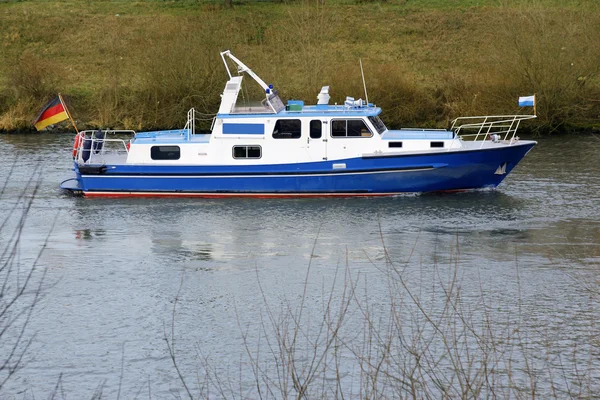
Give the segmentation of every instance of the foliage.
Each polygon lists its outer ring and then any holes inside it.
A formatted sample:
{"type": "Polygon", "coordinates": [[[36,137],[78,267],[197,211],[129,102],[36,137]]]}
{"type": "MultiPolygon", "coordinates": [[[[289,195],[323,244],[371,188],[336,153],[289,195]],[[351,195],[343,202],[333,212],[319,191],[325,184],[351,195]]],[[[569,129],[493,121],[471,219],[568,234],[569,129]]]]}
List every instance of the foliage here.
{"type": "Polygon", "coordinates": [[[547,132],[577,125],[592,125],[600,115],[600,84],[597,72],[600,65],[600,43],[595,39],[600,31],[599,4],[588,0],[575,2],[510,0],[410,1],[362,2],[357,0],[272,2],[234,2],[231,8],[213,1],[172,1],[110,2],[89,0],[68,2],[44,1],[0,3],[3,20],[0,31],[4,41],[0,59],[0,129],[27,128],[46,97],[58,91],[71,97],[72,112],[80,125],[138,129],[181,127],[187,108],[193,106],[205,113],[215,113],[226,77],[218,52],[229,49],[262,77],[275,85],[284,99],[302,99],[311,104],[322,86],[330,84],[333,102],[343,103],[345,96],[364,96],[358,60],[362,58],[370,101],[382,107],[388,127],[414,125],[445,126],[448,120],[464,114],[504,114],[518,111],[515,101],[519,95],[538,94],[539,129],[547,132]]]}

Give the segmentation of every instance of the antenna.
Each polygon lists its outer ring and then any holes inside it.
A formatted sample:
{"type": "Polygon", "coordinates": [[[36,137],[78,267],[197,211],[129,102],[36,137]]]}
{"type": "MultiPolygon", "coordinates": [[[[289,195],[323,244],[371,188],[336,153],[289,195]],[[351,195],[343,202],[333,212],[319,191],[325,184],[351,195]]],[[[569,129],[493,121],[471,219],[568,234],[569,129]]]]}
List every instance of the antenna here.
{"type": "Polygon", "coordinates": [[[365,80],[364,75],[363,67],[362,64],[362,60],[359,58],[360,65],[362,78],[363,82],[363,83],[365,94],[367,105],[369,104],[368,97],[365,80]]]}

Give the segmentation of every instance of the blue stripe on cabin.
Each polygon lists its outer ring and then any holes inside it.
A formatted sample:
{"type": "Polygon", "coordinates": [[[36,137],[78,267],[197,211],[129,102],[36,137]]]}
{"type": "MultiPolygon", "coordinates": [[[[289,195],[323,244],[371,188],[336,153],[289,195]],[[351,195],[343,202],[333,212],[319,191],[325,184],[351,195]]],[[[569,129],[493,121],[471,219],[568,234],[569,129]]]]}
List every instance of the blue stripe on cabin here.
{"type": "Polygon", "coordinates": [[[390,130],[382,135],[382,140],[445,140],[454,138],[454,134],[452,131],[434,130],[390,130]]]}
{"type": "Polygon", "coordinates": [[[264,124],[245,124],[223,123],[223,134],[251,134],[264,135],[264,124]]]}
{"type": "Polygon", "coordinates": [[[176,130],[155,131],[145,132],[137,132],[135,136],[137,138],[155,138],[165,136],[181,136],[188,135],[189,131],[186,129],[180,129],[176,130]]]}

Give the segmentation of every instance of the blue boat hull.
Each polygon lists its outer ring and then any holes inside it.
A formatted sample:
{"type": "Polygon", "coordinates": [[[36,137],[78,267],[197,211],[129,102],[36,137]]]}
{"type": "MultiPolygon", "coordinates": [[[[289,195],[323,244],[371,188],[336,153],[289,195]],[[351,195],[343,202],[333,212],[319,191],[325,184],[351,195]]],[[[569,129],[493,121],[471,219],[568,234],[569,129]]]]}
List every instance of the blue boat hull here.
{"type": "Polygon", "coordinates": [[[535,142],[523,142],[516,145],[502,147],[408,155],[373,155],[350,159],[297,164],[242,166],[218,166],[116,165],[75,167],[78,184],[75,190],[73,185],[64,188],[73,191],[77,190],[88,196],[152,196],[169,195],[214,197],[219,196],[324,196],[331,195],[350,196],[354,195],[365,196],[390,195],[399,193],[462,190],[497,186],[511,171],[535,144],[535,142]]]}

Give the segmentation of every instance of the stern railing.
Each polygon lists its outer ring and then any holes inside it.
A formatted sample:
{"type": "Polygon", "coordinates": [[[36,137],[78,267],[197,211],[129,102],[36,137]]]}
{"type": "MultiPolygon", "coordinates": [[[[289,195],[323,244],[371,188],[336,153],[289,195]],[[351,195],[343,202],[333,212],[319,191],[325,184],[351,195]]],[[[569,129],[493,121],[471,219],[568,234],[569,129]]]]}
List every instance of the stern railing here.
{"type": "Polygon", "coordinates": [[[135,135],[135,131],[131,130],[87,130],[79,132],[76,136],[73,151],[74,160],[81,165],[95,163],[103,159],[105,155],[110,154],[119,155],[128,154],[130,141],[135,135]],[[123,138],[124,134],[130,137],[127,139],[123,138]]]}

